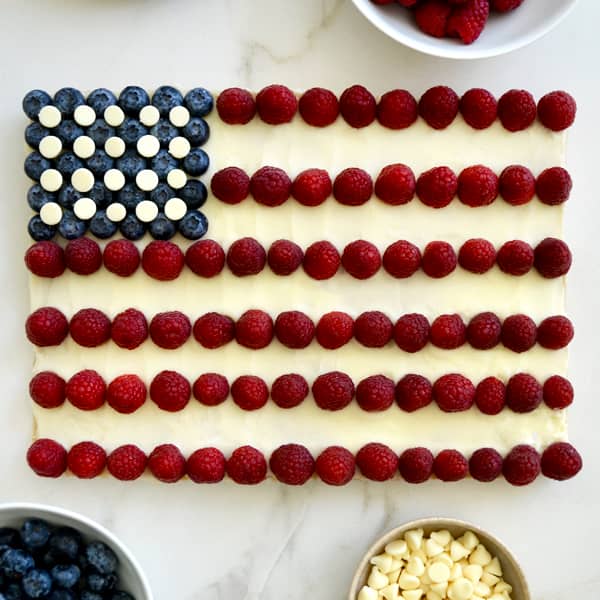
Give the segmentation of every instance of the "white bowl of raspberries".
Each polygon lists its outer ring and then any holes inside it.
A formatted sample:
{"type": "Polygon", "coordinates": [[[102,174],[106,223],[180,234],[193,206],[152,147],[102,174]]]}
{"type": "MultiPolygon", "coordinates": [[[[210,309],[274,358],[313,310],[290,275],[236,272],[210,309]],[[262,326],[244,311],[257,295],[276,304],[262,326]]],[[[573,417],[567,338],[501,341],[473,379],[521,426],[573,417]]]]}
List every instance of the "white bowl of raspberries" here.
{"type": "Polygon", "coordinates": [[[395,40],[418,51],[441,57],[461,59],[483,58],[503,54],[524,46],[536,40],[555,27],[574,7],[576,0],[353,0],[356,7],[372,24],[395,40]]]}

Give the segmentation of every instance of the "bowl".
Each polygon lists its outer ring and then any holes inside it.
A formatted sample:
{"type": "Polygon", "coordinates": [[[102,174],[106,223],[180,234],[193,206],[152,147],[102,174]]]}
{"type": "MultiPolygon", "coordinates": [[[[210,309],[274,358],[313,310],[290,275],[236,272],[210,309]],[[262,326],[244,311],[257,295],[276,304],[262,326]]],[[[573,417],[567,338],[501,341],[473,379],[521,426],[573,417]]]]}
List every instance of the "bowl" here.
{"type": "Polygon", "coordinates": [[[108,545],[115,553],[119,560],[118,574],[120,579],[120,587],[134,596],[135,600],[154,600],[148,581],[139,564],[125,545],[121,542],[110,532],[101,525],[82,515],[60,508],[47,505],[31,503],[11,503],[9,504],[0,504],[0,527],[19,527],[25,519],[32,517],[46,520],[53,525],[74,527],[81,533],[86,541],[99,540],[108,545]]]}
{"type": "Polygon", "coordinates": [[[529,589],[523,572],[518,562],[505,545],[493,535],[470,523],[456,519],[446,518],[427,518],[406,523],[388,532],[375,541],[366,552],[359,564],[353,578],[347,598],[349,600],[356,600],[359,590],[366,584],[371,566],[369,562],[372,557],[382,553],[389,542],[403,537],[407,531],[422,528],[427,536],[433,531],[447,529],[455,539],[468,530],[472,531],[491,554],[499,558],[503,571],[503,579],[513,587],[512,600],[531,600],[529,589]]]}
{"type": "Polygon", "coordinates": [[[554,28],[575,6],[577,0],[527,0],[511,14],[492,14],[481,36],[472,44],[466,45],[456,39],[431,37],[419,30],[410,11],[394,3],[387,5],[377,5],[368,0],[353,0],[355,6],[374,26],[395,40],[418,51],[435,56],[458,59],[474,59],[500,55],[522,47],[536,40],[554,28]]]}

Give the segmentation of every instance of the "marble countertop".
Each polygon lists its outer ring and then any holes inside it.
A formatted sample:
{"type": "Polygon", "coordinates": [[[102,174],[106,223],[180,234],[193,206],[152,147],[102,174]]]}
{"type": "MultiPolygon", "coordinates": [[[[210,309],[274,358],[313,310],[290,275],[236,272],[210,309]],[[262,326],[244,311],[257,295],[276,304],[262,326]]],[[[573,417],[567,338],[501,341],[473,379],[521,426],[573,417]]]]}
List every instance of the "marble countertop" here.
{"type": "Polygon", "coordinates": [[[469,519],[495,533],[515,551],[527,573],[535,600],[565,600],[600,597],[600,565],[594,550],[600,537],[600,486],[598,421],[600,413],[595,377],[600,321],[596,316],[600,289],[600,246],[596,240],[600,207],[596,198],[599,77],[596,65],[600,4],[581,1],[568,19],[544,39],[506,57],[470,62],[453,62],[417,54],[380,34],[357,13],[349,0],[303,0],[297,3],[266,0],[3,0],[0,28],[0,176],[5,229],[0,239],[0,277],[4,290],[0,301],[2,394],[0,420],[0,502],[23,500],[52,503],[82,512],[108,526],[131,547],[149,575],[157,600],[221,600],[328,599],[344,597],[357,561],[375,536],[404,521],[431,514],[469,519]],[[337,490],[315,482],[296,490],[269,482],[248,490],[228,483],[204,488],[187,482],[171,487],[145,480],[128,486],[108,479],[85,482],[68,479],[51,481],[35,478],[23,462],[32,424],[26,389],[32,356],[22,331],[27,309],[26,273],[21,261],[26,244],[26,180],[21,171],[23,117],[19,107],[22,95],[33,86],[53,91],[66,84],[88,89],[101,85],[118,89],[131,82],[150,87],[165,83],[216,88],[239,84],[255,89],[276,81],[299,89],[321,84],[339,91],[358,81],[378,93],[400,85],[418,93],[433,84],[446,83],[461,91],[476,85],[500,92],[512,87],[526,87],[537,95],[559,87],[571,91],[579,101],[578,120],[570,138],[569,165],[577,187],[567,210],[565,233],[576,258],[569,279],[568,308],[578,330],[571,354],[571,376],[578,394],[570,415],[571,438],[583,454],[586,465],[578,479],[559,485],[542,479],[525,489],[513,489],[501,482],[485,485],[469,482],[415,486],[358,482],[337,490]]]}

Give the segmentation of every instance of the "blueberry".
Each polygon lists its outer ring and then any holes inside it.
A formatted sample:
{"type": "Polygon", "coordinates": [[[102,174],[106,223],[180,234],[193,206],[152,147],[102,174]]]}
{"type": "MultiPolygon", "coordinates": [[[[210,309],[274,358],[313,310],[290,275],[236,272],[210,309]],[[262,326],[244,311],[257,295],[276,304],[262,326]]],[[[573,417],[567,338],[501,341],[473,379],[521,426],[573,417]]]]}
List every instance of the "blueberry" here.
{"type": "Polygon", "coordinates": [[[97,147],[103,147],[108,138],[115,136],[115,129],[107,124],[103,119],[97,119],[86,131],[86,135],[92,139],[97,147]]]}
{"type": "Polygon", "coordinates": [[[77,218],[74,213],[68,210],[64,210],[62,218],[58,226],[58,230],[61,236],[65,239],[70,240],[78,238],[84,235],[87,228],[86,223],[77,218]]]}
{"type": "Polygon", "coordinates": [[[127,115],[133,116],[137,116],[143,107],[150,104],[150,100],[148,94],[143,88],[135,86],[128,86],[123,89],[119,96],[118,103],[119,105],[127,115]]]}
{"type": "Polygon", "coordinates": [[[77,106],[85,104],[85,100],[83,95],[80,91],[73,88],[66,87],[57,91],[54,97],[54,102],[56,106],[60,111],[63,116],[72,116],[74,111],[77,106]]]}
{"type": "Polygon", "coordinates": [[[135,177],[141,170],[146,169],[147,164],[145,159],[141,156],[133,149],[128,149],[116,162],[116,168],[120,170],[125,176],[129,180],[135,179],[135,177]]]}
{"type": "Polygon", "coordinates": [[[77,600],[78,596],[70,590],[60,589],[54,589],[48,597],[48,600],[77,600]]]}
{"type": "Polygon", "coordinates": [[[209,138],[210,134],[210,130],[208,125],[204,119],[195,117],[190,120],[183,129],[183,136],[189,140],[191,147],[202,146],[209,138]]]}
{"type": "Polygon", "coordinates": [[[47,522],[41,519],[28,519],[22,524],[20,531],[21,538],[25,546],[33,550],[37,550],[46,546],[51,535],[51,527],[47,522]]]}
{"type": "Polygon", "coordinates": [[[179,162],[173,157],[165,149],[161,149],[152,160],[151,165],[151,169],[156,172],[159,178],[163,180],[166,179],[168,172],[179,167],[179,162]]]}
{"type": "Polygon", "coordinates": [[[212,111],[214,101],[210,92],[204,88],[199,87],[191,90],[185,95],[184,102],[185,105],[193,117],[204,117],[212,111]]]}
{"type": "Polygon", "coordinates": [[[28,598],[40,598],[47,597],[52,588],[52,579],[50,575],[47,571],[39,569],[31,569],[23,578],[22,584],[23,590],[26,593],[28,598]]]}
{"type": "Polygon", "coordinates": [[[111,548],[101,541],[95,541],[89,544],[88,544],[85,550],[85,556],[91,566],[95,568],[98,573],[105,575],[116,571],[118,564],[118,560],[111,548]]]}
{"type": "Polygon", "coordinates": [[[56,233],[57,228],[54,226],[46,225],[37,214],[30,218],[28,225],[28,234],[36,241],[44,241],[51,240],[56,233]]]}
{"type": "Polygon", "coordinates": [[[144,235],[146,231],[146,225],[139,220],[134,214],[129,214],[120,224],[120,232],[125,238],[133,241],[141,239],[144,235]]]}
{"type": "Polygon", "coordinates": [[[163,210],[165,205],[168,200],[178,195],[175,192],[168,184],[164,182],[160,182],[155,189],[150,192],[150,199],[158,206],[159,210],[163,210]]]}
{"type": "Polygon", "coordinates": [[[110,169],[114,167],[114,161],[103,149],[96,149],[94,153],[86,162],[87,168],[97,177],[101,177],[110,169]]]}
{"type": "Polygon", "coordinates": [[[16,583],[12,583],[7,586],[4,593],[6,600],[20,600],[25,599],[20,585],[16,583]]]}
{"type": "Polygon", "coordinates": [[[83,590],[85,591],[82,591],[80,596],[80,600],[103,600],[103,596],[102,595],[88,590],[83,590]]]}
{"type": "Polygon", "coordinates": [[[42,107],[51,104],[52,100],[51,96],[46,91],[35,89],[28,92],[23,99],[22,106],[25,113],[29,118],[33,120],[37,119],[39,113],[42,107]]]}
{"type": "Polygon", "coordinates": [[[27,144],[31,147],[37,149],[41,140],[45,137],[50,134],[49,130],[47,129],[37,122],[33,122],[26,127],[25,134],[25,139],[27,144]]]}
{"type": "Polygon", "coordinates": [[[97,237],[101,239],[107,239],[116,233],[118,226],[106,216],[106,212],[103,210],[98,210],[91,219],[89,226],[90,231],[97,237]]]}
{"type": "Polygon", "coordinates": [[[189,175],[196,176],[204,174],[207,170],[209,166],[209,158],[205,151],[198,148],[192,148],[183,161],[183,168],[189,175]]]}
{"type": "Polygon", "coordinates": [[[118,134],[128,146],[134,146],[140,138],[148,133],[147,128],[142,125],[139,121],[133,118],[126,118],[122,124],[118,127],[118,134]]]}
{"type": "Polygon", "coordinates": [[[110,591],[114,589],[118,581],[118,577],[114,574],[103,575],[92,573],[87,577],[87,586],[90,591],[101,593],[110,591]]]}
{"type": "Polygon", "coordinates": [[[33,180],[39,181],[41,174],[52,166],[50,161],[37,152],[30,153],[24,162],[25,173],[33,180]]]}
{"type": "Polygon", "coordinates": [[[167,240],[172,238],[175,234],[177,230],[176,225],[163,214],[161,212],[151,224],[150,222],[149,231],[153,238],[159,240],[167,240]]]}
{"type": "Polygon", "coordinates": [[[115,105],[117,101],[116,97],[112,91],[104,88],[99,88],[92,91],[88,96],[86,101],[89,106],[92,107],[97,116],[102,116],[105,110],[108,106],[115,105]]]}
{"type": "Polygon", "coordinates": [[[55,161],[55,168],[61,172],[63,176],[71,176],[78,168],[82,168],[84,164],[81,159],[77,157],[74,153],[70,151],[66,151],[61,154],[55,161]]]}
{"type": "Polygon", "coordinates": [[[23,550],[17,549],[8,549],[2,556],[0,566],[5,576],[11,579],[21,579],[23,575],[35,566],[34,558],[28,553],[23,550]]]}
{"type": "Polygon", "coordinates": [[[67,561],[73,561],[77,558],[82,546],[82,538],[80,533],[76,530],[70,527],[60,527],[54,531],[49,541],[49,547],[60,555],[63,560],[67,561]]]}
{"type": "Polygon", "coordinates": [[[76,201],[82,197],[82,193],[78,191],[70,184],[66,184],[60,189],[58,196],[58,202],[60,206],[66,209],[72,209],[76,201]]]}
{"type": "Polygon", "coordinates": [[[179,191],[179,195],[185,202],[188,209],[197,209],[205,204],[207,197],[207,190],[205,185],[200,180],[191,179],[186,182],[184,187],[179,191]]]}
{"type": "Polygon", "coordinates": [[[92,189],[88,194],[88,195],[95,203],[98,208],[105,208],[113,202],[113,193],[100,181],[96,181],[92,189]]]}
{"type": "Polygon", "coordinates": [[[72,564],[70,565],[57,565],[52,568],[51,575],[54,582],[58,587],[65,588],[72,588],[77,585],[82,575],[78,566],[72,564]]]}
{"type": "Polygon", "coordinates": [[[56,128],[54,132],[61,141],[65,147],[71,147],[74,141],[79,137],[84,135],[84,131],[75,121],[69,120],[63,120],[56,128]]]}
{"type": "Polygon", "coordinates": [[[32,210],[38,212],[42,206],[48,202],[52,201],[56,201],[56,195],[43,189],[40,184],[35,184],[29,188],[27,195],[27,201],[32,210]]]}
{"type": "Polygon", "coordinates": [[[110,600],[135,600],[133,596],[130,594],[126,592],[122,591],[116,591],[110,596],[110,600]]]}
{"type": "Polygon", "coordinates": [[[188,212],[179,223],[179,232],[188,239],[193,240],[199,239],[205,235],[208,229],[208,222],[204,214],[199,211],[192,210],[188,212]]]}
{"type": "Polygon", "coordinates": [[[150,133],[158,139],[162,147],[167,147],[172,139],[179,136],[179,132],[177,128],[171,124],[167,119],[161,119],[151,128],[150,133]]]}
{"type": "Polygon", "coordinates": [[[171,86],[160,86],[155,91],[152,98],[152,103],[160,112],[161,116],[166,117],[172,108],[183,104],[183,96],[178,90],[171,86]]]}
{"type": "Polygon", "coordinates": [[[134,182],[128,182],[118,193],[118,201],[124,205],[129,212],[132,212],[139,203],[145,199],[145,193],[136,186],[134,182]]]}

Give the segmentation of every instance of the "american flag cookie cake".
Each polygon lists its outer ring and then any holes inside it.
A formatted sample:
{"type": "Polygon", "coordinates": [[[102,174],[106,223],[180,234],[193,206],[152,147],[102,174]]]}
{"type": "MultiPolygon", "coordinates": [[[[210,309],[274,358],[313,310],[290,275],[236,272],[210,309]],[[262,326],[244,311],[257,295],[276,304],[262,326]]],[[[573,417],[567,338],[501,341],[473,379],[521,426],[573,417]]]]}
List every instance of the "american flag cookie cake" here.
{"type": "Polygon", "coordinates": [[[456,481],[469,476],[483,482],[503,477],[512,485],[525,485],[542,475],[563,481],[581,469],[581,457],[567,441],[566,410],[574,396],[567,374],[567,348],[574,331],[565,313],[564,287],[572,256],[562,237],[563,209],[572,187],[565,165],[565,132],[575,119],[575,100],[564,91],[549,92],[536,102],[527,90],[509,90],[497,99],[486,89],[470,89],[461,98],[447,86],[432,87],[417,100],[408,90],[394,89],[376,99],[364,86],[354,85],[338,96],[322,87],[296,94],[283,85],[269,85],[255,95],[237,87],[213,94],[200,87],[184,92],[167,85],[150,92],[132,85],[117,93],[99,88],[86,95],[73,88],[28,92],[22,104],[28,118],[25,173],[34,181],[26,196],[33,213],[27,228],[33,241],[24,258],[30,273],[31,310],[25,329],[36,356],[29,392],[33,401],[34,439],[26,459],[37,475],[89,478],[105,473],[122,480],[135,480],[145,472],[162,481],[259,483],[269,476],[294,486],[315,478],[331,485],[346,485],[352,478],[456,481]]]}

